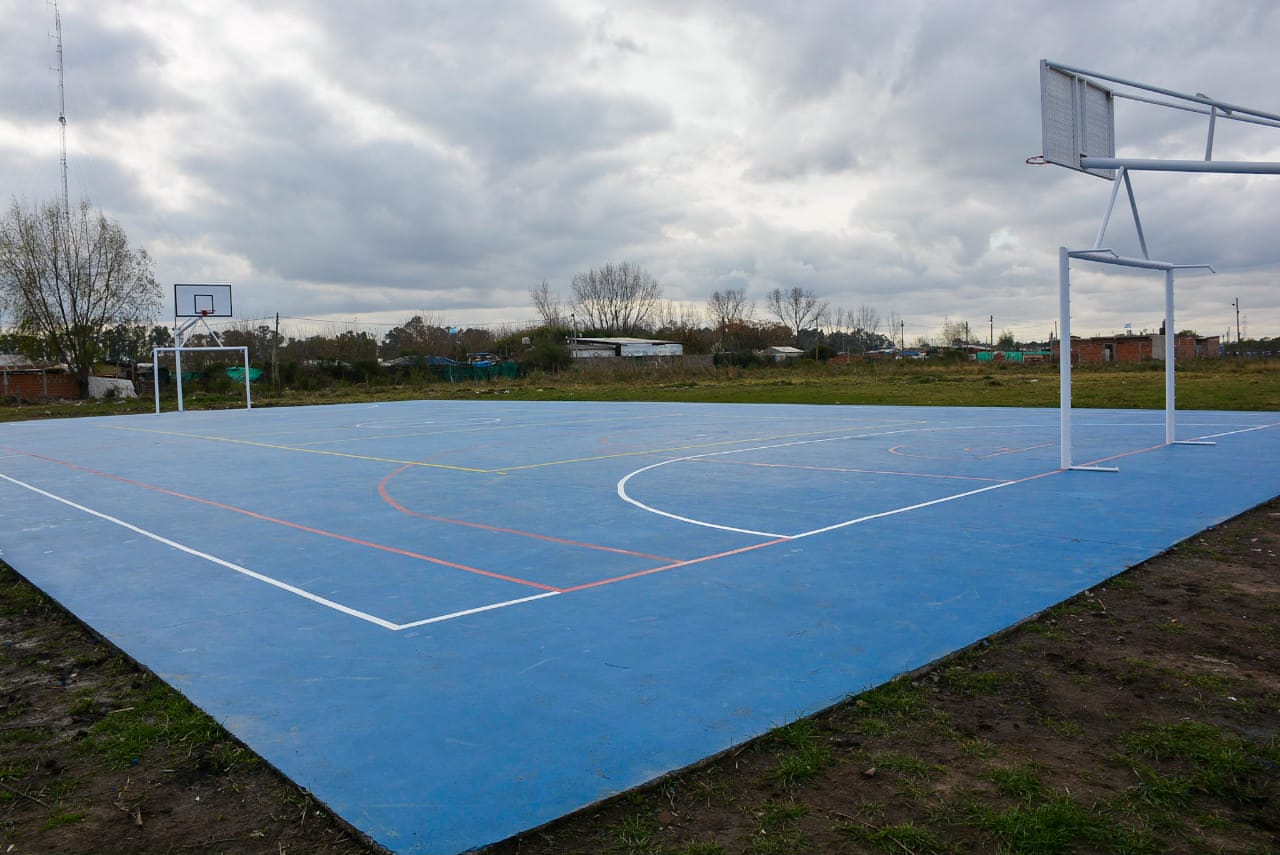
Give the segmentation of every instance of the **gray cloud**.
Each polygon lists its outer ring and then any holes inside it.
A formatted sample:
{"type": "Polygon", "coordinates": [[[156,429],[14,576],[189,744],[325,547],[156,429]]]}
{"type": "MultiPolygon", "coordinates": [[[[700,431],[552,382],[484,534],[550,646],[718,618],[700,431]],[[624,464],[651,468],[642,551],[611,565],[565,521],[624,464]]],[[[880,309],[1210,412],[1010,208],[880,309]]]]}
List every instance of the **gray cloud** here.
{"type": "MultiPolygon", "coordinates": [[[[1038,61],[1044,57],[1280,112],[1272,54],[1280,13],[1270,2],[1233,3],[1231,14],[1197,4],[1132,2],[982,4],[954,2],[877,3],[650,0],[602,11],[579,3],[251,4],[232,2],[215,18],[197,4],[108,1],[64,8],[72,188],[122,220],[135,242],[153,251],[162,280],[234,279],[245,313],[343,317],[443,312],[462,322],[528,319],[528,286],[544,278],[565,291],[572,274],[609,261],[633,260],[659,276],[667,298],[700,306],[716,288],[745,287],[761,306],[770,287],[805,286],[844,308],[866,303],[907,317],[909,336],[932,333],[945,315],[1042,336],[1057,314],[1056,247],[1092,242],[1110,189],[1108,182],[1022,163],[1040,149],[1038,61]]],[[[1137,175],[1134,181],[1152,253],[1213,263],[1224,272],[1180,289],[1180,317],[1216,333],[1232,298],[1251,308],[1253,333],[1280,333],[1280,301],[1275,297],[1277,179],[1137,175]]],[[[0,0],[6,75],[0,79],[0,175],[13,195],[51,197],[58,187],[56,93],[48,9],[0,0]]],[[[1081,270],[1078,330],[1159,321],[1158,285],[1110,271],[1081,270]]],[[[1205,142],[1201,120],[1124,103],[1119,121],[1123,149],[1134,153],[1195,158],[1205,142]]],[[[1280,130],[1221,126],[1218,156],[1280,159],[1280,130]]],[[[1124,252],[1138,251],[1123,204],[1108,235],[1124,252]]]]}

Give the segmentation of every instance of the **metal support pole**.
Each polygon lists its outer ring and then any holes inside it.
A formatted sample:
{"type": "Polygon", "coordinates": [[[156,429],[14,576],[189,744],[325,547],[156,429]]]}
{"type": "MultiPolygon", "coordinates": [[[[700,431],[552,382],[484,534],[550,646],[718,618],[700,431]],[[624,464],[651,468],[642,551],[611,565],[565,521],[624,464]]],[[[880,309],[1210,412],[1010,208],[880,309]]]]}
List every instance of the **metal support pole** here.
{"type": "Polygon", "coordinates": [[[250,389],[251,383],[250,377],[249,350],[247,346],[241,348],[243,355],[243,361],[245,384],[246,409],[252,409],[251,393],[250,389]]]}
{"type": "Polygon", "coordinates": [[[1125,185],[1134,221],[1135,228],[1144,259],[1150,258],[1143,230],[1129,173],[1127,170],[1123,170],[1123,181],[1125,185]]]}
{"type": "Polygon", "coordinates": [[[1067,247],[1060,247],[1059,254],[1060,296],[1060,318],[1061,334],[1059,340],[1060,396],[1060,464],[1062,469],[1070,469],[1072,465],[1071,444],[1071,342],[1069,284],[1070,259],[1067,247]]]}
{"type": "Polygon", "coordinates": [[[160,351],[153,347],[153,379],[155,410],[156,414],[161,413],[160,404],[159,363],[158,355],[160,351]]]}
{"type": "Polygon", "coordinates": [[[1165,361],[1165,443],[1170,444],[1175,442],[1175,404],[1176,334],[1174,315],[1174,271],[1170,269],[1165,271],[1165,339],[1164,343],[1165,361]]]}
{"type": "Polygon", "coordinates": [[[177,395],[178,409],[179,413],[184,411],[183,394],[183,385],[181,355],[182,349],[182,338],[183,328],[175,325],[175,348],[174,352],[175,358],[176,389],[177,395]]]}

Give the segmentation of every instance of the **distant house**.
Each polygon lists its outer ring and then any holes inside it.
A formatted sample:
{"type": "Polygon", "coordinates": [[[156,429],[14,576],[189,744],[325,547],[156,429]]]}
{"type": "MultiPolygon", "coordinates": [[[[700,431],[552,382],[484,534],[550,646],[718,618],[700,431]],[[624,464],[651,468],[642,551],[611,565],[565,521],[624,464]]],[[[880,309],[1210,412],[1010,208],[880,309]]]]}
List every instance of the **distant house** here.
{"type": "MultiPolygon", "coordinates": [[[[1165,338],[1162,333],[1150,334],[1134,334],[1085,338],[1072,337],[1071,348],[1073,364],[1134,363],[1150,360],[1163,360],[1165,356],[1165,338]]],[[[1199,358],[1219,358],[1221,354],[1220,338],[1216,336],[1204,337],[1175,335],[1174,348],[1176,360],[1187,360],[1199,358]]],[[[1052,360],[1056,363],[1059,359],[1060,342],[1056,339],[1051,345],[1052,360]]]]}
{"type": "Polygon", "coordinates": [[[683,345],[677,342],[626,337],[608,337],[606,338],[574,338],[570,340],[570,356],[576,359],[618,357],[650,357],[683,356],[683,345]]]}
{"type": "Polygon", "coordinates": [[[805,351],[799,348],[788,346],[771,346],[757,353],[762,357],[777,362],[803,357],[805,351]]]}

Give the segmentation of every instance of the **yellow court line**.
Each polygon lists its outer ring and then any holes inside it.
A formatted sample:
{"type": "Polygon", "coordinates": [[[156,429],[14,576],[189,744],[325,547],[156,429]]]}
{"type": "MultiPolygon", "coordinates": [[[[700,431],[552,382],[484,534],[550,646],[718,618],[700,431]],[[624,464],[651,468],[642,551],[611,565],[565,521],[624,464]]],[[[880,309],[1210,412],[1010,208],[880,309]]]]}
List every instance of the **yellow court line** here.
{"type": "MultiPolygon", "coordinates": [[[[109,429],[153,434],[226,443],[277,450],[407,466],[483,474],[501,474],[571,464],[684,451],[745,443],[818,436],[846,432],[851,428],[847,425],[825,430],[747,437],[716,441],[563,459],[495,468],[480,468],[324,450],[227,437],[109,425],[109,429]]],[[[886,428],[921,423],[916,420],[875,425],[859,426],[859,430],[882,430],[886,428]]]]}
{"type": "MultiPolygon", "coordinates": [[[[846,433],[850,430],[848,426],[826,430],[748,437],[704,443],[694,443],[678,446],[657,448],[565,459],[506,467],[488,471],[503,473],[576,463],[591,462],[628,457],[675,452],[752,442],[758,442],[846,433]]],[[[874,429],[881,430],[888,427],[921,423],[914,421],[873,425],[874,429]]],[[[858,429],[872,429],[872,426],[858,429]]]]}
{"type": "MultiPolygon", "coordinates": [[[[583,425],[610,422],[633,421],[652,421],[654,416],[645,416],[579,419],[515,424],[478,424],[453,427],[442,427],[438,430],[410,430],[411,426],[405,426],[405,432],[397,432],[376,430],[361,436],[316,440],[305,444],[312,445],[362,442],[379,440],[412,438],[484,431],[505,431],[521,429],[583,425]]],[[[670,418],[672,414],[663,414],[663,417],[670,418]]]]}
{"type": "Polygon", "coordinates": [[[196,439],[270,449],[383,463],[466,472],[478,474],[492,474],[498,471],[478,468],[374,456],[299,447],[226,437],[116,426],[111,426],[107,429],[156,434],[191,439],[196,439]]]}

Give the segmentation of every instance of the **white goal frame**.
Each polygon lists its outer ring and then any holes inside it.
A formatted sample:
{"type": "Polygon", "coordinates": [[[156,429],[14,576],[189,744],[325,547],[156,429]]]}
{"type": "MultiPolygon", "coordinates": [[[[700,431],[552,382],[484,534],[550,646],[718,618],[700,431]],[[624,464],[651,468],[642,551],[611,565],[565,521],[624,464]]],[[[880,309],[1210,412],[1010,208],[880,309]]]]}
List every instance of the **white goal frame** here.
{"type": "Polygon", "coordinates": [[[244,375],[245,397],[245,409],[252,409],[249,351],[248,346],[223,346],[217,334],[210,328],[205,320],[205,315],[201,314],[180,325],[175,326],[175,347],[153,347],[153,380],[155,409],[156,415],[161,413],[159,371],[159,354],[170,352],[175,355],[175,369],[178,406],[178,412],[184,412],[184,400],[181,357],[182,352],[223,351],[240,351],[242,355],[244,375]],[[183,335],[197,323],[203,323],[218,345],[186,347],[182,345],[183,335]]]}

